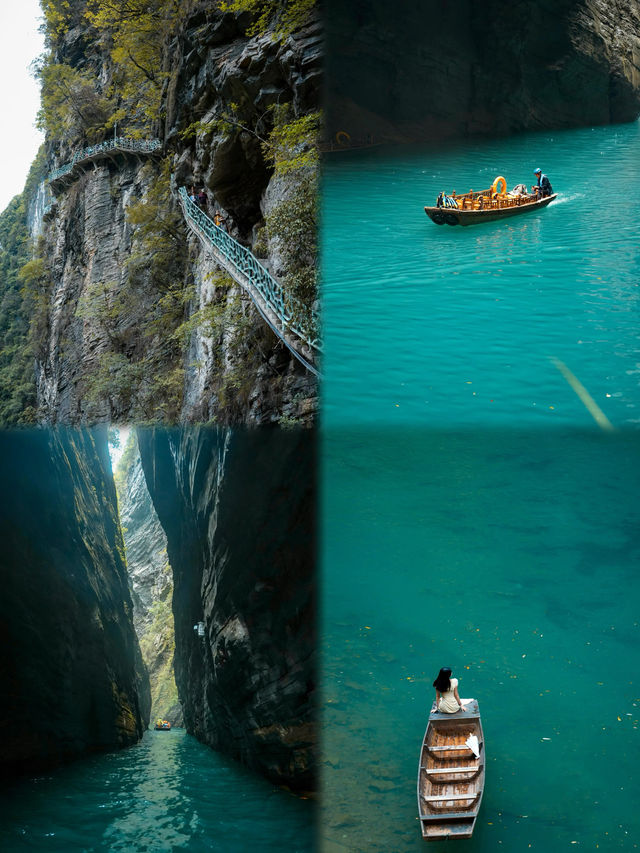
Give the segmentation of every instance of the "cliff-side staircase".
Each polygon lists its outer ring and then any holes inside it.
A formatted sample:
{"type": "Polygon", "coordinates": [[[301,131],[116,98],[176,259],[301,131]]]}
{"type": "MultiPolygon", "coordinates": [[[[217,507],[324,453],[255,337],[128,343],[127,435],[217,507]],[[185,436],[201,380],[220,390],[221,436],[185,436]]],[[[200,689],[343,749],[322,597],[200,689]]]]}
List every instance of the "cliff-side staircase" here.
{"type": "Polygon", "coordinates": [[[320,375],[317,366],[322,347],[319,331],[319,319],[315,311],[311,311],[292,295],[286,293],[284,289],[247,248],[236,241],[222,228],[216,225],[197,204],[190,199],[185,187],[180,187],[179,197],[186,223],[222,268],[248,293],[259,313],[278,337],[304,366],[315,375],[320,375]]]}

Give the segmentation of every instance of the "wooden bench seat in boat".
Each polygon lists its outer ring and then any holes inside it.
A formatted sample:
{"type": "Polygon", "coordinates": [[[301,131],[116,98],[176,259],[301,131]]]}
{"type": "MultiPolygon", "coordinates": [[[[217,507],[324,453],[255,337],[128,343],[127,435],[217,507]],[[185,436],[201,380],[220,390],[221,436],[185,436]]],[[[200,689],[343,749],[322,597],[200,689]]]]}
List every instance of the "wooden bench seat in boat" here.
{"type": "Polygon", "coordinates": [[[444,802],[466,800],[475,800],[478,795],[478,791],[466,794],[447,794],[423,796],[424,802],[444,802]]]}
{"type": "Polygon", "coordinates": [[[449,812],[443,815],[442,813],[435,813],[419,814],[420,820],[436,823],[441,823],[451,821],[469,821],[470,817],[469,811],[463,812],[449,812]]]}
{"type": "Polygon", "coordinates": [[[427,745],[430,752],[462,751],[472,753],[472,750],[464,743],[460,744],[448,745],[427,745]]]}
{"type": "Polygon", "coordinates": [[[422,767],[426,770],[427,774],[451,774],[475,772],[479,770],[479,765],[471,765],[473,766],[459,767],[438,767],[436,768],[422,767]]]}

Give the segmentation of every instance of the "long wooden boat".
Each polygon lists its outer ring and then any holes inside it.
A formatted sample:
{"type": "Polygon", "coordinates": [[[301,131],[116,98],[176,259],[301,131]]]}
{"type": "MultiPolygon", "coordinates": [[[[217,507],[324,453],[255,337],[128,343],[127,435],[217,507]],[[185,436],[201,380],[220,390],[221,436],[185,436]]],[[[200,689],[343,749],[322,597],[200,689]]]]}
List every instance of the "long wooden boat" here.
{"type": "MultiPolygon", "coordinates": [[[[524,190],[507,192],[505,179],[501,175],[494,180],[490,189],[458,195],[454,192],[449,196],[440,195],[436,206],[424,206],[425,213],[435,224],[470,225],[502,219],[544,208],[558,197],[554,194],[541,198],[524,190]]],[[[519,185],[521,189],[525,185],[519,185]]]]}
{"type": "Polygon", "coordinates": [[[423,838],[429,842],[453,838],[471,838],[481,803],[485,777],[485,761],[484,740],[477,700],[461,700],[466,709],[452,714],[431,711],[421,750],[417,786],[418,808],[423,838]],[[474,751],[466,742],[473,736],[477,737],[479,757],[475,757],[474,751]]]}

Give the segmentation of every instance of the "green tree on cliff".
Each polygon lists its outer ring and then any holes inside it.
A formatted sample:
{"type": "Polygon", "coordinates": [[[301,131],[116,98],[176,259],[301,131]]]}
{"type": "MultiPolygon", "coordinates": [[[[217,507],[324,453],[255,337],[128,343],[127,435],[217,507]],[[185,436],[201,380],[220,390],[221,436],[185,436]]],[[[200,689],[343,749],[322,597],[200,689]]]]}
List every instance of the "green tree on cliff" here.
{"type": "Polygon", "coordinates": [[[239,12],[250,12],[254,17],[254,22],[248,31],[248,35],[264,32],[271,27],[276,38],[285,38],[305,23],[309,17],[311,11],[316,4],[316,0],[227,0],[220,3],[222,11],[239,12]]]}
{"type": "Polygon", "coordinates": [[[113,74],[110,90],[112,96],[118,100],[118,109],[110,118],[109,126],[124,119],[129,124],[153,122],[160,117],[163,89],[169,77],[169,44],[179,25],[194,7],[194,0],[89,0],[86,15],[88,21],[99,35],[101,41],[109,50],[113,66],[113,74]]]}

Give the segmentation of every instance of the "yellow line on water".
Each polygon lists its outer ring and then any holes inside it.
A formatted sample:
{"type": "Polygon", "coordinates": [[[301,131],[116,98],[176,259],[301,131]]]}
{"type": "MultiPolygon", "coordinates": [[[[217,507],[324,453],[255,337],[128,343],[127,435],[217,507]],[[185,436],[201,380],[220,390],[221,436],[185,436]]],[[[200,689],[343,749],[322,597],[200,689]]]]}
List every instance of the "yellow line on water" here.
{"type": "Polygon", "coordinates": [[[606,431],[615,431],[615,428],[600,408],[584,386],[567,366],[559,359],[552,357],[551,360],[556,367],[560,372],[599,426],[606,431]]]}

